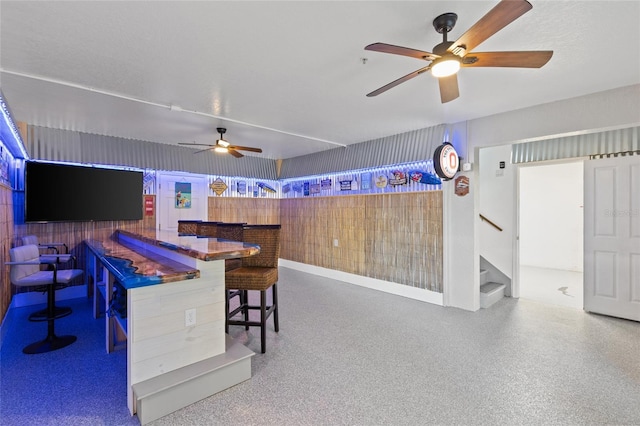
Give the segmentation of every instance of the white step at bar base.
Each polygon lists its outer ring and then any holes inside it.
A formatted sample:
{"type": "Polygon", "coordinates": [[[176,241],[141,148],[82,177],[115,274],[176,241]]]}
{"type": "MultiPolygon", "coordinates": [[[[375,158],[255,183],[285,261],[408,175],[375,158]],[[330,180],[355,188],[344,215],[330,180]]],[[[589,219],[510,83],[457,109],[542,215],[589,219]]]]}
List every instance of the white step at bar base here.
{"type": "Polygon", "coordinates": [[[141,425],[144,425],[251,378],[251,357],[256,354],[239,342],[234,342],[232,338],[226,335],[226,352],[217,356],[198,362],[133,385],[133,390],[136,401],[136,413],[141,425]]]}
{"type": "Polygon", "coordinates": [[[489,307],[504,297],[506,285],[504,284],[493,282],[489,282],[480,286],[480,308],[487,308],[489,307]]]}

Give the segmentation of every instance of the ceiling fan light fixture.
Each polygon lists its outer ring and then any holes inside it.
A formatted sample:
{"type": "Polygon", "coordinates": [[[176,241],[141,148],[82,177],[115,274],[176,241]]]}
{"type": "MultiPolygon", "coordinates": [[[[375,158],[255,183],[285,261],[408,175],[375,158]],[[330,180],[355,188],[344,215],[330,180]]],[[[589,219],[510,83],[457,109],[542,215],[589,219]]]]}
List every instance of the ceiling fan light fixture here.
{"type": "Polygon", "coordinates": [[[447,77],[456,74],[459,70],[461,66],[460,58],[454,55],[449,55],[437,59],[433,61],[431,68],[431,72],[434,77],[447,77]]]}
{"type": "Polygon", "coordinates": [[[217,145],[222,146],[220,147],[226,148],[231,145],[230,144],[230,143],[222,139],[218,139],[220,140],[217,140],[217,145]]]}
{"type": "Polygon", "coordinates": [[[228,148],[223,146],[216,146],[214,149],[215,152],[222,153],[228,153],[228,148]]]}

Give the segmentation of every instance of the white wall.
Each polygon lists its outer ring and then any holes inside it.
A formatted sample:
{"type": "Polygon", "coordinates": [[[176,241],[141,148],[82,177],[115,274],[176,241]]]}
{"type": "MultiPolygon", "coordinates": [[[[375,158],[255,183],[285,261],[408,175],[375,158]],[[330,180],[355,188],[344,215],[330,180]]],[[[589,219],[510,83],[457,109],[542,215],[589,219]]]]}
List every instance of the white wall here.
{"type": "Polygon", "coordinates": [[[473,311],[479,310],[479,275],[473,272],[479,269],[479,257],[474,255],[477,251],[477,240],[474,228],[474,218],[477,214],[477,175],[476,171],[458,174],[469,177],[469,193],[464,196],[455,195],[454,188],[454,181],[443,182],[443,221],[444,249],[443,279],[445,283],[444,288],[443,301],[445,306],[451,306],[473,311]]]}
{"type": "Polygon", "coordinates": [[[515,231],[514,216],[512,206],[514,202],[515,186],[515,173],[516,167],[510,163],[511,153],[511,144],[480,149],[478,166],[479,172],[479,213],[500,227],[502,231],[497,230],[486,221],[478,222],[479,232],[479,254],[509,278],[513,277],[513,235],[515,231]],[[504,162],[504,168],[500,168],[500,162],[504,162]]]}
{"type": "MultiPolygon", "coordinates": [[[[610,128],[620,128],[640,125],[640,84],[571,99],[554,102],[524,109],[453,124],[449,126],[458,152],[465,160],[474,163],[474,176],[477,171],[480,148],[559,136],[593,132],[610,128]]],[[[472,207],[469,203],[469,197],[458,197],[445,190],[445,211],[446,220],[444,237],[445,251],[445,304],[469,310],[478,310],[480,305],[475,303],[479,289],[478,284],[480,245],[481,238],[479,230],[481,225],[478,216],[480,199],[477,179],[472,179],[471,187],[475,194],[472,207]]],[[[515,219],[515,197],[513,193],[504,195],[511,198],[510,205],[511,214],[515,219]]]]}
{"type": "Polygon", "coordinates": [[[558,163],[539,165],[521,166],[519,172],[519,221],[519,252],[521,265],[582,272],[583,264],[583,161],[567,163],[558,163]]]}

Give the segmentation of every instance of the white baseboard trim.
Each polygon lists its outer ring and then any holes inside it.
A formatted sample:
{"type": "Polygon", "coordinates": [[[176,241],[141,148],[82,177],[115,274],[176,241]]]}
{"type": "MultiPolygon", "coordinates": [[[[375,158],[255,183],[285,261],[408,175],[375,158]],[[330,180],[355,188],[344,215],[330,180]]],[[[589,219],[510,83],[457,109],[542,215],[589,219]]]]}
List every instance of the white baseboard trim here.
{"type": "MultiPolygon", "coordinates": [[[[40,292],[27,292],[14,295],[0,326],[0,350],[6,334],[12,326],[14,319],[14,308],[19,308],[33,305],[46,304],[46,293],[40,292]]],[[[58,290],[56,290],[56,301],[59,301],[78,298],[87,296],[87,284],[82,285],[73,286],[58,290]]]]}
{"type": "Polygon", "coordinates": [[[417,300],[438,305],[443,307],[443,294],[424,289],[417,288],[406,285],[396,283],[345,272],[306,264],[283,259],[279,259],[279,266],[284,267],[349,283],[376,290],[417,300]]]}

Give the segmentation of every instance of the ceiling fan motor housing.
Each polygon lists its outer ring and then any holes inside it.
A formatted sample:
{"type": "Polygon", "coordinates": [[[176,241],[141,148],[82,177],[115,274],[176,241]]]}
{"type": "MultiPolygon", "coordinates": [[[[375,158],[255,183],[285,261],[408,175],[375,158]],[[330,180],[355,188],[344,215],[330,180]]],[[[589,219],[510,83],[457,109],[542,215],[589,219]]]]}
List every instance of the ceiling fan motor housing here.
{"type": "Polygon", "coordinates": [[[437,55],[442,56],[446,54],[448,49],[454,42],[447,41],[447,33],[451,31],[454,27],[458,18],[457,14],[453,13],[447,13],[440,15],[433,20],[433,25],[435,29],[438,33],[443,34],[443,42],[433,47],[433,53],[437,55]]]}
{"type": "Polygon", "coordinates": [[[458,18],[457,14],[453,13],[447,13],[440,15],[433,20],[433,25],[436,31],[441,34],[445,34],[449,32],[454,28],[458,18]]]}

